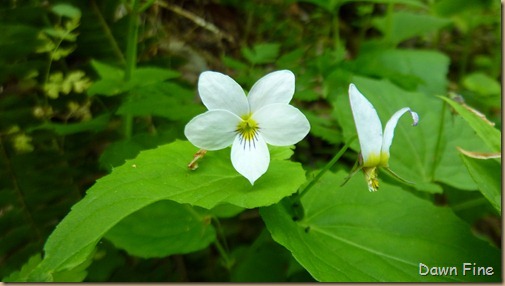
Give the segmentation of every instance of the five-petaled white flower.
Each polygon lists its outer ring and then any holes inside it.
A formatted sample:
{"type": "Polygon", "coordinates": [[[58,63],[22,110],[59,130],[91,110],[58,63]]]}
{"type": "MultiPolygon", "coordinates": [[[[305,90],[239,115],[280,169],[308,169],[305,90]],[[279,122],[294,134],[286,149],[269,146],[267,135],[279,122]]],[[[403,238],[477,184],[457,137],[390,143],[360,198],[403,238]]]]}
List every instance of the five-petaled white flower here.
{"type": "Polygon", "coordinates": [[[413,121],[413,126],[416,126],[419,120],[418,114],[407,107],[402,108],[395,113],[393,115],[387,123],[383,134],[382,129],[382,124],[374,107],[360,92],[352,82],[349,87],[349,95],[350,103],[356,127],[361,149],[361,152],[357,167],[353,170],[348,178],[361,169],[363,170],[368,184],[369,191],[377,191],[379,184],[377,177],[377,167],[381,167],[400,180],[405,181],[389,169],[388,163],[390,155],[389,151],[394,135],[394,130],[400,118],[404,113],[408,112],[412,115],[413,121]]]}
{"type": "Polygon", "coordinates": [[[193,118],[185,127],[185,135],[192,144],[200,148],[208,150],[219,150],[231,145],[231,161],[235,169],[253,184],[262,175],[267,171],[270,160],[270,156],[267,144],[278,146],[287,146],[297,143],[309,133],[310,125],[306,117],[296,108],[288,104],[294,95],[295,85],[295,76],[290,70],[282,70],[268,74],[256,82],[246,96],[241,86],[228,76],[217,72],[206,71],[200,75],[198,83],[198,91],[202,101],[208,111],[193,118]]]}

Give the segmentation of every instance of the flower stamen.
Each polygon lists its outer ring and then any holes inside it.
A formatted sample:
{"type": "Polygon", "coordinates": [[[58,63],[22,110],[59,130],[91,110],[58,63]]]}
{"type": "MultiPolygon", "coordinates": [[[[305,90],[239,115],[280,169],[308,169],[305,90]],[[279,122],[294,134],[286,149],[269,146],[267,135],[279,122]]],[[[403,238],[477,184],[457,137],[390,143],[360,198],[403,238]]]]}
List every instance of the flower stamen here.
{"type": "Polygon", "coordinates": [[[250,114],[249,115],[243,116],[241,121],[238,125],[236,131],[238,134],[240,140],[240,144],[244,146],[244,150],[247,144],[249,145],[249,149],[252,147],[256,148],[255,143],[256,140],[257,142],[257,135],[259,128],[259,126],[257,122],[253,119],[252,118],[250,114]]]}

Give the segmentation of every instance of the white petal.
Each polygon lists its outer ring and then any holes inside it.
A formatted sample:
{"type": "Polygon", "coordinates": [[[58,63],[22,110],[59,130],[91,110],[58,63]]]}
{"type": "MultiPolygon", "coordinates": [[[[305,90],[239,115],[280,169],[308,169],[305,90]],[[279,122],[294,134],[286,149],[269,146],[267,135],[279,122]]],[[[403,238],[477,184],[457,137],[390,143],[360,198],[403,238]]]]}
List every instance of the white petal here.
{"type": "Polygon", "coordinates": [[[405,107],[396,112],[389,120],[386,125],[384,132],[384,133],[381,152],[383,154],[380,156],[387,156],[388,159],[389,157],[389,151],[394,135],[394,130],[400,118],[404,113],[409,112],[411,113],[413,120],[413,126],[416,126],[419,120],[419,117],[417,113],[412,111],[409,107],[405,107]]]}
{"type": "Polygon", "coordinates": [[[256,180],[267,171],[269,165],[270,157],[269,151],[267,145],[262,136],[258,134],[254,140],[250,141],[243,141],[237,136],[234,141],[231,150],[231,160],[234,167],[238,172],[249,180],[252,186],[256,180]]]}
{"type": "Polygon", "coordinates": [[[247,98],[241,86],[228,76],[217,72],[207,71],[199,75],[198,88],[199,94],[203,103],[209,110],[222,109],[230,111],[240,116],[250,113],[247,98]]]}
{"type": "Polygon", "coordinates": [[[251,89],[248,95],[248,99],[252,113],[266,105],[276,103],[283,103],[288,104],[294,95],[295,85],[295,76],[290,70],[282,70],[269,73],[256,82],[251,89]]]}
{"type": "Polygon", "coordinates": [[[363,161],[363,166],[370,167],[379,163],[380,159],[380,154],[382,143],[382,128],[380,120],[374,107],[358,90],[354,84],[350,84],[349,89],[349,95],[350,103],[359,139],[363,161]]]}
{"type": "Polygon", "coordinates": [[[194,145],[200,148],[208,150],[217,150],[222,149],[232,144],[233,140],[237,136],[236,129],[241,119],[237,116],[229,111],[225,110],[211,110],[197,116],[192,119],[185,127],[184,133],[188,140],[194,145]]]}
{"type": "Polygon", "coordinates": [[[253,113],[252,118],[258,123],[259,131],[263,136],[266,142],[269,144],[277,146],[288,146],[299,142],[307,135],[310,129],[310,125],[304,114],[296,108],[287,104],[279,103],[268,105],[253,113]]]}

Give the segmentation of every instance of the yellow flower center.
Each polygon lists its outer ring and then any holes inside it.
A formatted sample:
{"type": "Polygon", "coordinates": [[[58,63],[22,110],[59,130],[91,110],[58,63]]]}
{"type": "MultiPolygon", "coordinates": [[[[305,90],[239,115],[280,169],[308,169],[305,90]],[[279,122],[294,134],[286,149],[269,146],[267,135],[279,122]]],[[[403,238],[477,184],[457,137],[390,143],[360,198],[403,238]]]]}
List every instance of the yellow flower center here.
{"type": "Polygon", "coordinates": [[[246,142],[253,143],[254,145],[254,140],[256,140],[256,136],[259,129],[259,125],[258,124],[251,116],[251,114],[246,114],[248,115],[242,116],[242,119],[238,125],[236,131],[240,137],[241,143],[245,145],[246,142]]]}
{"type": "Polygon", "coordinates": [[[388,167],[389,156],[390,155],[384,152],[379,153],[381,154],[371,154],[368,156],[368,160],[366,162],[362,162],[364,168],[365,167],[374,167],[378,166],[383,167],[388,167]]]}

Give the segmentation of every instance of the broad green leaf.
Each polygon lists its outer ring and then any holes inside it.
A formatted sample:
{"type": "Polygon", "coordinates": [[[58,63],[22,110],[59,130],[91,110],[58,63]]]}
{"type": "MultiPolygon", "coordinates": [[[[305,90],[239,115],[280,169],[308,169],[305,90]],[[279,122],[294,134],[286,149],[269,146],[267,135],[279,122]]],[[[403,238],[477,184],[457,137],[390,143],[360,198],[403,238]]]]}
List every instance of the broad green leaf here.
{"type": "MultiPolygon", "coordinates": [[[[389,162],[390,168],[404,179],[414,182],[413,188],[429,192],[442,192],[441,188],[433,183],[442,182],[464,190],[476,190],[476,186],[460,159],[456,146],[473,151],[485,151],[480,140],[461,118],[451,116],[448,110],[443,108],[443,102],[435,97],[416,92],[410,92],[403,90],[388,82],[356,77],[352,80],[359,89],[374,106],[381,120],[383,128],[392,115],[401,108],[408,107],[419,114],[420,120],[418,126],[413,127],[411,118],[406,115],[401,118],[395,130],[394,138],[390,150],[391,156],[389,162]],[[439,133],[442,136],[438,142],[439,133]]],[[[352,115],[347,92],[337,97],[334,103],[335,115],[342,128],[344,140],[347,140],[356,134],[356,129],[352,115]]],[[[350,147],[358,152],[360,147],[357,140],[350,147]]],[[[380,173],[379,178],[386,178],[385,173],[380,173]]]]}
{"type": "Polygon", "coordinates": [[[230,218],[235,216],[243,212],[244,208],[240,207],[230,204],[219,204],[210,210],[211,213],[215,216],[219,218],[230,218]]]}
{"type": "Polygon", "coordinates": [[[444,93],[447,85],[447,75],[449,64],[449,58],[445,55],[436,51],[410,50],[404,49],[384,49],[383,47],[367,46],[363,50],[359,57],[353,63],[354,69],[358,74],[363,75],[377,76],[387,78],[404,89],[421,91],[430,94],[444,93]]]}
{"type": "Polygon", "coordinates": [[[138,157],[113,170],[111,174],[99,179],[81,201],[73,206],[72,210],[58,226],[46,242],[44,259],[32,275],[39,277],[75,266],[86,257],[85,254],[90,252],[103,235],[124,218],[150,204],[163,200],[169,200],[210,209],[219,204],[225,203],[247,208],[271,205],[294,193],[305,180],[305,173],[300,164],[277,159],[273,156],[268,170],[253,186],[232,167],[229,149],[209,152],[199,162],[199,168],[192,172],[186,167],[198,149],[188,142],[177,141],[154,149],[141,152],[138,157]]]}
{"type": "Polygon", "coordinates": [[[501,172],[501,164],[496,161],[497,160],[489,159],[484,160],[471,158],[461,154],[461,158],[465,164],[468,169],[468,171],[476,183],[480,191],[497,211],[501,214],[501,183],[502,179],[501,172]]]}
{"type": "Polygon", "coordinates": [[[483,118],[481,114],[477,114],[475,110],[470,109],[446,97],[440,97],[452,107],[462,117],[475,132],[485,143],[492,151],[497,152],[501,152],[501,132],[497,129],[490,125],[488,121],[483,118]]]}
{"type": "Polygon", "coordinates": [[[177,137],[177,130],[168,128],[154,134],[140,133],[135,135],[130,138],[113,142],[103,151],[99,159],[100,165],[104,170],[112,171],[113,168],[124,164],[126,159],[132,159],[136,157],[140,151],[154,148],[160,145],[168,143],[176,139],[177,137]]]}
{"type": "Polygon", "coordinates": [[[109,240],[117,247],[125,250],[129,253],[133,255],[146,258],[161,257],[177,254],[184,254],[205,248],[215,240],[215,231],[211,223],[211,217],[208,210],[181,204],[171,201],[159,201],[140,210],[128,216],[108,231],[105,237],[109,240]]]}
{"type": "Polygon", "coordinates": [[[392,41],[395,45],[405,40],[418,36],[422,36],[434,32],[443,27],[451,23],[450,19],[441,18],[429,15],[416,13],[404,12],[399,11],[399,12],[392,13],[390,20],[387,16],[375,19],[374,23],[383,34],[391,35],[390,41],[392,41]],[[392,21],[391,24],[387,21],[392,21]]]}
{"type": "Polygon", "coordinates": [[[274,240],[286,247],[303,267],[307,269],[316,280],[327,282],[460,282],[464,281],[497,282],[501,280],[501,251],[474,236],[469,226],[454,215],[449,208],[436,207],[430,203],[389,184],[383,184],[382,189],[375,193],[370,193],[364,180],[353,178],[343,187],[338,187],[347,175],[344,171],[336,174],[330,173],[325,174],[321,179],[301,200],[305,213],[304,218],[295,222],[286,209],[290,205],[278,204],[260,209],[261,214],[274,240]],[[420,263],[433,267],[455,266],[459,275],[426,276],[420,275],[420,263]],[[478,266],[493,267],[494,274],[490,276],[463,275],[462,269],[463,263],[474,263],[478,266]]]}

